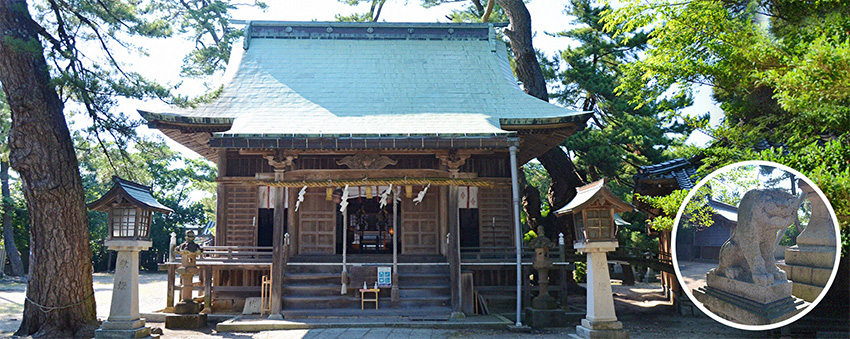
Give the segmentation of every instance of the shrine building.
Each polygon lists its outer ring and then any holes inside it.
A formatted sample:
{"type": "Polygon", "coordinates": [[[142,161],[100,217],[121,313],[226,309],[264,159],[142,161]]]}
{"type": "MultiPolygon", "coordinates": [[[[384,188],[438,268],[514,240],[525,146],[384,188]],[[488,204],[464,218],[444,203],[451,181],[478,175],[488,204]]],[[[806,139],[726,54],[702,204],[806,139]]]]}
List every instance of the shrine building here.
{"type": "MultiPolygon", "coordinates": [[[[408,307],[458,312],[462,309],[461,269],[468,269],[460,253],[515,253],[518,225],[517,169],[584,127],[589,115],[544,102],[524,93],[510,69],[506,43],[498,38],[493,24],[291,22],[247,21],[244,42],[235,46],[222,88],[216,99],[189,109],[139,110],[148,125],[218,165],[215,246],[206,248],[198,263],[205,273],[206,304],[214,310],[240,310],[245,298],[260,296],[262,277],[270,278],[271,314],[349,307],[361,311],[359,288],[375,286],[377,266],[391,267],[391,286],[381,290],[379,308],[408,307]]],[[[506,271],[507,284],[513,283],[512,272],[506,271]]]]}

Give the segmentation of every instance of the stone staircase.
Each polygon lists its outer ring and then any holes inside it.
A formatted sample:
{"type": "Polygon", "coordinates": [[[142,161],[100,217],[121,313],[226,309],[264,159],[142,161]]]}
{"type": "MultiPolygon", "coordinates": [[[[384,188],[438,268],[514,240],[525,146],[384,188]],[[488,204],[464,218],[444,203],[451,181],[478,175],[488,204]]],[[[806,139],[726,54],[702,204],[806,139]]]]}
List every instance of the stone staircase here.
{"type": "MultiPolygon", "coordinates": [[[[314,263],[293,261],[288,265],[285,273],[283,289],[283,314],[292,316],[296,314],[305,316],[354,315],[362,314],[359,289],[365,280],[370,288],[376,280],[376,265],[357,265],[349,266],[350,283],[346,294],[341,294],[340,274],[342,265],[335,263],[314,263]]],[[[399,302],[394,305],[391,301],[391,289],[387,288],[382,289],[379,295],[379,309],[375,311],[373,302],[366,302],[366,310],[372,315],[419,315],[450,314],[450,298],[449,267],[444,263],[432,263],[424,266],[418,265],[399,265],[399,302]]]]}

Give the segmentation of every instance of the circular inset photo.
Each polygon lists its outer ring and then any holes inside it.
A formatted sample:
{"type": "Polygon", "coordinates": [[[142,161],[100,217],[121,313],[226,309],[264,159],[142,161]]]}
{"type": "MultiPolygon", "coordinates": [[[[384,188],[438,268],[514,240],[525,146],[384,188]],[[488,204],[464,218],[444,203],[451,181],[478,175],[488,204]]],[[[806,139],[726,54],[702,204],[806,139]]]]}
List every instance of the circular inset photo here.
{"type": "Polygon", "coordinates": [[[823,298],[835,278],[840,253],[838,221],[831,205],[819,188],[799,172],[781,164],[763,161],[746,161],[722,167],[699,181],[686,197],[676,216],[672,239],[673,263],[678,280],[686,294],[697,307],[712,318],[728,326],[745,330],[768,330],[786,325],[804,316],[823,298]]]}

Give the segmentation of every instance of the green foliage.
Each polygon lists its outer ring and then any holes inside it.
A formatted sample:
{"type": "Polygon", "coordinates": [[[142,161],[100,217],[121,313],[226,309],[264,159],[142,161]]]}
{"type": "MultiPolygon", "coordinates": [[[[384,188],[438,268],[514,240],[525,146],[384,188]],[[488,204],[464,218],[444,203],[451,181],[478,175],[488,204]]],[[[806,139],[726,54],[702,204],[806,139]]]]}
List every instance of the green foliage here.
{"type": "Polygon", "coordinates": [[[551,184],[551,178],[541,163],[534,161],[521,166],[527,183],[537,188],[539,192],[541,207],[541,216],[546,217],[550,211],[550,208],[547,193],[551,184]]]}
{"type": "MultiPolygon", "coordinates": [[[[607,28],[618,31],[620,39],[629,39],[625,33],[640,27],[653,27],[649,42],[653,46],[640,61],[626,69],[640,81],[620,84],[619,90],[627,92],[640,91],[645,84],[675,85],[684,92],[689,92],[693,84],[712,85],[714,98],[720,103],[727,118],[720,126],[706,130],[716,140],[704,153],[706,157],[701,172],[706,173],[717,167],[738,161],[758,159],[774,161],[798,170],[811,179],[823,190],[835,209],[845,239],[850,226],[850,114],[850,6],[839,0],[806,1],[788,0],[769,0],[757,2],[732,2],[717,0],[688,1],[684,2],[628,0],[621,9],[608,12],[604,19],[607,28]]],[[[849,244],[844,240],[842,248],[845,254],[849,244]]]]}
{"type": "Polygon", "coordinates": [[[586,282],[587,269],[586,266],[587,266],[585,262],[581,262],[577,261],[576,263],[575,261],[575,268],[573,271],[573,277],[576,282],[582,283],[586,282]]]}
{"type": "Polygon", "coordinates": [[[589,127],[576,133],[562,144],[574,155],[574,162],[588,180],[594,181],[603,178],[609,178],[616,182],[615,192],[622,196],[629,196],[632,178],[638,167],[670,160],[666,150],[681,146],[692,129],[676,114],[680,109],[691,104],[690,95],[665,96],[668,86],[642,86],[642,92],[616,91],[616,87],[639,80],[624,71],[647,47],[648,34],[638,30],[629,30],[626,34],[630,39],[624,42],[614,39],[614,33],[606,29],[600,21],[608,6],[596,7],[588,0],[571,0],[565,12],[575,17],[576,28],[554,34],[578,43],[578,47],[569,47],[552,58],[543,58],[542,66],[550,84],[556,88],[550,96],[565,106],[593,112],[589,127]],[[646,94],[641,103],[634,103],[638,94],[646,94]]]}
{"type": "Polygon", "coordinates": [[[267,6],[263,1],[255,0],[247,1],[195,0],[193,1],[160,1],[152,3],[152,9],[165,14],[164,18],[173,25],[177,32],[185,36],[195,44],[195,48],[184,58],[184,64],[182,70],[183,75],[193,77],[199,77],[211,75],[224,69],[229,59],[233,43],[243,36],[243,31],[230,26],[231,12],[239,7],[250,6],[265,10],[267,6]]]}
{"type": "Polygon", "coordinates": [[[524,234],[523,237],[523,242],[526,243],[538,237],[535,231],[534,230],[530,230],[524,234]]]}
{"type": "MultiPolygon", "coordinates": [[[[636,195],[637,199],[643,201],[651,206],[662,210],[662,215],[646,221],[651,225],[653,230],[660,231],[671,231],[674,227],[675,217],[689,192],[688,190],[677,190],[666,196],[646,196],[636,195]]],[[[682,216],[687,218],[682,221],[706,227],[713,225],[712,214],[712,209],[707,204],[707,191],[701,188],[688,202],[682,216]]]]}
{"type": "MultiPolygon", "coordinates": [[[[99,145],[106,152],[103,142],[109,139],[116,143],[119,149],[127,149],[135,135],[135,129],[140,123],[122,114],[113,112],[119,97],[143,100],[160,100],[175,104],[190,104],[196,100],[176,95],[171,90],[175,85],[159,83],[132,69],[131,65],[121,61],[125,53],[145,55],[146,51],[132,43],[143,39],[160,39],[177,35],[188,36],[195,44],[194,49],[184,60],[183,75],[204,76],[223,69],[228,59],[232,44],[242,33],[229,27],[231,10],[239,6],[253,6],[264,8],[265,4],[259,1],[199,0],[173,1],[162,0],[140,1],[114,0],[42,1],[34,5],[33,18],[38,26],[39,35],[46,44],[44,51],[57,91],[62,98],[80,104],[73,107],[85,113],[92,122],[87,131],[97,136],[99,145]]],[[[42,48],[35,40],[37,52],[42,54],[42,48]]]]}

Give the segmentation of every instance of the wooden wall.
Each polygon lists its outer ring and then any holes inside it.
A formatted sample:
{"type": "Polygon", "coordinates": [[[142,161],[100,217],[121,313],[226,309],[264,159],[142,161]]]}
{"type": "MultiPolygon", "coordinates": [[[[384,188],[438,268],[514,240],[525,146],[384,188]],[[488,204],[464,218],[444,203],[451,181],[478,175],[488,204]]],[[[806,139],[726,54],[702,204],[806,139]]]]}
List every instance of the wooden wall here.
{"type": "Polygon", "coordinates": [[[313,188],[307,190],[304,196],[304,200],[299,208],[299,212],[294,212],[294,205],[291,207],[298,220],[298,238],[299,254],[334,254],[336,247],[335,243],[336,225],[336,204],[326,200],[326,196],[325,189],[313,188]]]}
{"type": "Polygon", "coordinates": [[[480,247],[509,247],[514,246],[514,234],[513,216],[512,195],[510,183],[502,180],[493,189],[485,188],[479,188],[479,222],[480,226],[479,230],[480,242],[480,247]],[[495,229],[493,226],[493,221],[495,217],[495,229]]]}
{"type": "Polygon", "coordinates": [[[402,254],[437,254],[439,251],[439,239],[440,211],[438,195],[439,190],[435,187],[431,187],[420,204],[417,205],[409,199],[403,198],[401,204],[401,231],[400,235],[402,254]]]}
{"type": "Polygon", "coordinates": [[[225,213],[225,234],[224,245],[229,246],[256,246],[254,220],[258,210],[257,191],[256,186],[244,184],[224,184],[224,190],[226,202],[223,204],[226,208],[225,213]]]}

